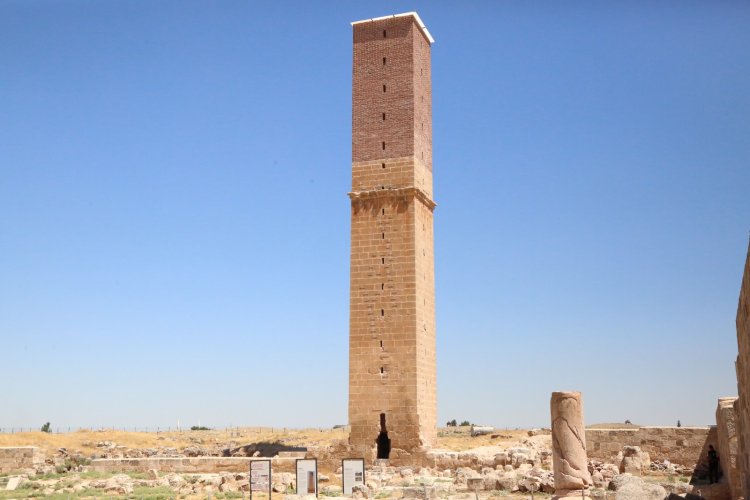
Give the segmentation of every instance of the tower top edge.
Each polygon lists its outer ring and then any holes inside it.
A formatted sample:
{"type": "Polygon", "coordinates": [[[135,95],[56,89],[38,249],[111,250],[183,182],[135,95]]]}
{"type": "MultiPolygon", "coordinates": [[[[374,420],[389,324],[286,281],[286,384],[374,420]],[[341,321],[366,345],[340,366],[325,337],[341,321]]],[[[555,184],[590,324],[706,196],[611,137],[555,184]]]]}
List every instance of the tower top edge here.
{"type": "Polygon", "coordinates": [[[371,22],[375,22],[390,19],[404,17],[412,17],[423,34],[426,37],[430,44],[436,42],[417,13],[413,11],[404,13],[391,15],[351,22],[352,26],[371,22]]]}

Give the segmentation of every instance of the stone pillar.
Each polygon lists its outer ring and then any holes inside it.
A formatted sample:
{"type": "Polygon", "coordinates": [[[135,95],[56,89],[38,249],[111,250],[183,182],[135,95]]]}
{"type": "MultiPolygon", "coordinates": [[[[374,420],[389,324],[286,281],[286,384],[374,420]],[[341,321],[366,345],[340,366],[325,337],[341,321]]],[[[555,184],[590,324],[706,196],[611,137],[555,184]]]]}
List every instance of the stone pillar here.
{"type": "Polygon", "coordinates": [[[741,494],[741,488],[740,475],[738,465],[738,451],[739,446],[737,428],[737,420],[734,405],[738,398],[736,397],[726,397],[724,398],[719,398],[716,413],[718,450],[721,471],[729,484],[732,498],[738,498],[741,494]]]}
{"type": "Polygon", "coordinates": [[[551,408],[554,482],[555,492],[553,499],[570,497],[581,498],[581,490],[586,490],[590,488],[592,481],[588,468],[583,417],[582,397],[580,392],[553,392],[550,404],[551,408]]]}

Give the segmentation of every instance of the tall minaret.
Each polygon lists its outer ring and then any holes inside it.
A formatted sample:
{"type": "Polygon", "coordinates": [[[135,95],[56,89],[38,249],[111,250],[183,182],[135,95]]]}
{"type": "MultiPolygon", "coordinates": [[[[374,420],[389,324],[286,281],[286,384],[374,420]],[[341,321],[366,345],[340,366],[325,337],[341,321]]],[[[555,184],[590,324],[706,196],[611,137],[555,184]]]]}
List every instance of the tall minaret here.
{"type": "Polygon", "coordinates": [[[417,14],[415,12],[353,22],[352,186],[351,203],[350,323],[349,400],[350,445],[365,452],[372,450],[372,458],[392,458],[402,455],[399,450],[410,452],[431,447],[436,437],[436,372],[433,228],[431,84],[430,50],[433,39],[417,14]]]}

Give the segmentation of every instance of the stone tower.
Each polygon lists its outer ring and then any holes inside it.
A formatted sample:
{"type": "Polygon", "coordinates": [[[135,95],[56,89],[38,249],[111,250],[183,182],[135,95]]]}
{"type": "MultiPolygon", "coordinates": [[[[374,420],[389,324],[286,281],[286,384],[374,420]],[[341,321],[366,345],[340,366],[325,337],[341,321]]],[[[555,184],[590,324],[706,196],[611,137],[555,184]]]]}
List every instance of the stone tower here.
{"type": "Polygon", "coordinates": [[[434,41],[416,12],[353,22],[353,84],[351,230],[349,399],[350,445],[365,456],[396,459],[432,446],[436,435],[436,373],[433,226],[431,89],[430,47],[434,41]]]}

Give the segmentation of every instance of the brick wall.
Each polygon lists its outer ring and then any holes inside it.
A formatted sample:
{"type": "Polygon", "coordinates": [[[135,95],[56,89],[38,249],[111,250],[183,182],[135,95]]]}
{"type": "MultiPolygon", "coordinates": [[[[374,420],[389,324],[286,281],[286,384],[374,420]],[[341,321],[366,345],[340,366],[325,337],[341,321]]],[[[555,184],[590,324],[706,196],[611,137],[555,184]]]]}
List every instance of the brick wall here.
{"type": "Polygon", "coordinates": [[[430,44],[412,15],[354,23],[353,74],[350,299],[349,421],[351,428],[349,442],[356,451],[370,460],[374,457],[375,441],[380,431],[380,415],[384,415],[392,449],[392,459],[402,459],[407,454],[430,447],[436,436],[435,338],[432,173],[432,138],[430,74],[430,44]]]}
{"type": "Polygon", "coordinates": [[[666,459],[673,463],[688,466],[694,466],[705,462],[708,444],[718,447],[715,427],[642,427],[637,429],[615,429],[611,430],[595,429],[586,429],[587,454],[589,458],[612,462],[618,453],[626,446],[639,446],[643,451],[648,452],[652,461],[662,461],[666,459]]]}
{"type": "Polygon", "coordinates": [[[38,447],[0,447],[0,473],[5,473],[24,470],[25,469],[32,469],[44,464],[44,456],[38,447]]]}

